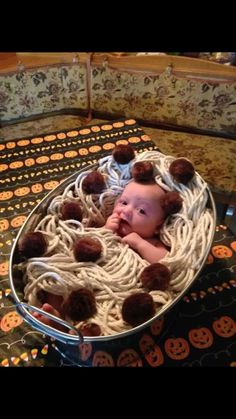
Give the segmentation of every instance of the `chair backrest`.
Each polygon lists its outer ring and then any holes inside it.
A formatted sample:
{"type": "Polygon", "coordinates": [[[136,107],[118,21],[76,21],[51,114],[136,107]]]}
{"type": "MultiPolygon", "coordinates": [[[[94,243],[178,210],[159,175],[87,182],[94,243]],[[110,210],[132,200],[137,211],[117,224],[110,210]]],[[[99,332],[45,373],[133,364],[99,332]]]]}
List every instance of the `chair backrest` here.
{"type": "Polygon", "coordinates": [[[87,54],[80,54],[80,56],[73,54],[40,54],[17,53],[15,56],[7,57],[0,67],[0,121],[4,122],[66,110],[80,112],[89,112],[87,73],[87,54]]]}
{"type": "Polygon", "coordinates": [[[114,56],[107,54],[94,54],[91,63],[91,110],[102,112],[108,115],[115,114],[120,116],[133,117],[138,120],[150,122],[156,124],[165,124],[172,127],[181,127],[207,131],[213,133],[236,134],[236,68],[199,59],[167,55],[163,56],[114,56]]]}

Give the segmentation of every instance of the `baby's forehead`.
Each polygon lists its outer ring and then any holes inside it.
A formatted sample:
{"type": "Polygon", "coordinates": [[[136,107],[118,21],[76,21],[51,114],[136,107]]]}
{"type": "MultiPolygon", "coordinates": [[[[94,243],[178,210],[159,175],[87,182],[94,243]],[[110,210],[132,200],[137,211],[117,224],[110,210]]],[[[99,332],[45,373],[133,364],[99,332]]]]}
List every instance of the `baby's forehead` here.
{"type": "Polygon", "coordinates": [[[161,187],[155,182],[151,183],[138,183],[134,181],[131,181],[125,188],[122,194],[130,194],[130,193],[142,195],[146,196],[147,195],[153,194],[156,196],[161,196],[165,193],[161,187]]]}

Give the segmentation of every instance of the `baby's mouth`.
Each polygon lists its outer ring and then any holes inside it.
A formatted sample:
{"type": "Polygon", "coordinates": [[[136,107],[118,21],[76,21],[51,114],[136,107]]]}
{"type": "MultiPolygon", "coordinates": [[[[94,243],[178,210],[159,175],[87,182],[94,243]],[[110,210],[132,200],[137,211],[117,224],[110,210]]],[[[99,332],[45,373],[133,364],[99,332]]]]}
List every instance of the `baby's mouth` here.
{"type": "Polygon", "coordinates": [[[123,237],[131,233],[132,231],[132,229],[129,223],[125,220],[121,219],[119,225],[118,231],[117,232],[119,236],[123,237]]]}

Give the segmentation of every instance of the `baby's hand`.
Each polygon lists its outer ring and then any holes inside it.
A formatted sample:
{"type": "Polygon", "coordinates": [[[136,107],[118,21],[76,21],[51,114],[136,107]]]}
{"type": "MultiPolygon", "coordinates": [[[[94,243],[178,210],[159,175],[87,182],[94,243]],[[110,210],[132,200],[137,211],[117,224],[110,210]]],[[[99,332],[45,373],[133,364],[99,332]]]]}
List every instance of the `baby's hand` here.
{"type": "Polygon", "coordinates": [[[123,243],[127,243],[132,249],[137,250],[138,250],[139,245],[143,240],[137,233],[133,232],[123,237],[122,241],[123,243]]]}
{"type": "Polygon", "coordinates": [[[118,213],[116,212],[115,212],[109,216],[104,227],[112,231],[113,233],[117,232],[118,228],[119,228],[120,218],[118,213]]]}

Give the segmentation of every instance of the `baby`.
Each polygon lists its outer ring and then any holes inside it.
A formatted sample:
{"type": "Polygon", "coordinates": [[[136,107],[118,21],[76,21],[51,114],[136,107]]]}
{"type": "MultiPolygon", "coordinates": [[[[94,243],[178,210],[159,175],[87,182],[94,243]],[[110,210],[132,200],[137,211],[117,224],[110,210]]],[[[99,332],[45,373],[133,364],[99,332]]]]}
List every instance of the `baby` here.
{"type": "MultiPolygon", "coordinates": [[[[159,231],[168,213],[163,204],[170,193],[166,193],[153,179],[148,182],[139,182],[132,180],[125,188],[121,196],[116,200],[113,212],[108,218],[104,227],[108,229],[122,237],[122,242],[127,244],[151,264],[157,262],[165,256],[168,250],[158,238],[159,231]]],[[[64,318],[62,297],[43,292],[44,294],[42,309],[47,312],[61,318],[64,318]]],[[[36,312],[32,314],[42,322],[63,331],[67,331],[64,326],[60,326],[42,314],[36,312]]],[[[167,208],[173,207],[175,212],[180,206],[179,197],[177,201],[175,196],[167,202],[167,208]]]]}
{"type": "Polygon", "coordinates": [[[116,233],[122,237],[122,242],[127,244],[133,249],[139,253],[141,257],[152,263],[157,262],[166,255],[167,250],[163,243],[158,238],[159,230],[165,219],[166,215],[161,205],[161,198],[165,197],[165,193],[154,181],[151,183],[139,183],[133,180],[125,188],[121,196],[117,200],[113,212],[106,222],[104,227],[116,233]]]}

